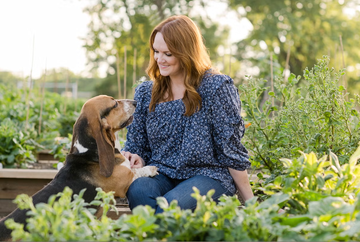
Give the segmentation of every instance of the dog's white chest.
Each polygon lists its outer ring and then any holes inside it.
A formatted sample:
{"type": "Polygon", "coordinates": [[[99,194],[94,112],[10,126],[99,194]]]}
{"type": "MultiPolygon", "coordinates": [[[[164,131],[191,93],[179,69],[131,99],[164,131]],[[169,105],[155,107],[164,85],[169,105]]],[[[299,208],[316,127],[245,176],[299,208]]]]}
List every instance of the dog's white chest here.
{"type": "Polygon", "coordinates": [[[76,147],[79,153],[84,153],[88,151],[88,148],[85,147],[79,143],[79,140],[76,140],[75,144],[74,142],[74,147],[76,147]]]}

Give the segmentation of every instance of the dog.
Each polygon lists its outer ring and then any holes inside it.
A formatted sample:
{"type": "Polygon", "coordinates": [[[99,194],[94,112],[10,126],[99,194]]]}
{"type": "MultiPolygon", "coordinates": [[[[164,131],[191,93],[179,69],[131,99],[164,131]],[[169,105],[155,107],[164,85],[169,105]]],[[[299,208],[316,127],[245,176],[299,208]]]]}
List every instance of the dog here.
{"type": "MultiPolygon", "coordinates": [[[[82,189],[86,188],[83,198],[87,202],[91,202],[96,196],[96,188],[99,187],[107,192],[114,191],[114,195],[120,197],[125,197],[127,190],[134,179],[140,176],[153,176],[157,175],[157,168],[153,166],[146,166],[142,168],[131,169],[129,160],[122,155],[119,150],[116,132],[128,126],[133,120],[133,115],[136,105],[136,101],[132,100],[116,100],[109,96],[101,95],[90,99],[83,105],[81,112],[73,127],[73,135],[71,147],[69,153],[66,158],[65,164],[50,183],[32,196],[34,205],[41,203],[47,203],[50,196],[63,191],[66,186],[72,189],[74,194],[78,194],[82,189]]],[[[12,218],[18,223],[26,224],[26,214],[27,210],[22,210],[18,208],[0,221],[0,241],[11,239],[11,230],[7,229],[4,223],[7,219],[12,218]]]]}

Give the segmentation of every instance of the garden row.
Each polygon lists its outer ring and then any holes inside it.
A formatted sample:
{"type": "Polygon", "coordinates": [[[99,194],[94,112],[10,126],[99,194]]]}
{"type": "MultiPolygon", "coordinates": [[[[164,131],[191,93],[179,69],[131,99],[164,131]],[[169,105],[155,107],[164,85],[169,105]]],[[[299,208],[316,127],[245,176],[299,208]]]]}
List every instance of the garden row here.
{"type": "Polygon", "coordinates": [[[221,197],[218,205],[211,198],[213,191],[202,197],[195,187],[193,196],[197,201],[197,206],[194,212],[190,210],[181,210],[175,201],[169,205],[164,198],[158,198],[158,204],[164,209],[164,213],[154,214],[154,210],[148,206],[140,206],[134,209],[130,215],[123,215],[114,221],[105,215],[113,207],[114,199],[112,193],[105,193],[99,188],[97,198],[90,204],[103,206],[103,214],[98,220],[94,215],[95,211],[87,208],[81,194],[72,200],[72,191],[66,187],[63,192],[58,194],[59,200],[56,201],[55,196],[49,199],[49,204],[38,204],[35,208],[27,195],[20,195],[16,200],[19,207],[31,210],[27,231],[20,225],[9,219],[6,223],[9,228],[13,229],[12,236],[14,240],[31,241],[142,241],[146,240],[157,241],[296,241],[360,241],[360,196],[359,192],[360,178],[360,165],[355,164],[360,157],[360,147],[345,165],[340,165],[336,155],[332,153],[318,160],[314,153],[307,154],[303,153],[299,159],[283,159],[284,169],[284,175],[278,176],[273,183],[269,183],[262,191],[271,195],[260,203],[256,197],[246,202],[245,206],[241,206],[236,196],[229,197],[225,196],[221,197]],[[280,208],[284,208],[282,212],[278,212],[280,208]]]}
{"type": "MultiPolygon", "coordinates": [[[[177,240],[181,241],[198,240],[254,240],[261,241],[298,240],[302,241],[311,240],[327,241],[360,239],[360,167],[357,163],[360,157],[360,131],[359,112],[360,96],[348,94],[341,84],[345,70],[336,71],[328,66],[329,60],[325,56],[313,69],[304,71],[303,78],[292,75],[287,79],[277,78],[271,91],[265,80],[256,80],[250,77],[239,88],[245,113],[244,120],[251,125],[247,129],[243,142],[250,152],[253,168],[263,169],[258,175],[259,180],[252,183],[256,197],[242,206],[236,197],[223,197],[218,205],[211,200],[211,192],[203,197],[195,189],[194,196],[199,204],[194,212],[182,210],[174,203],[169,205],[161,198],[157,201],[164,209],[164,213],[156,214],[150,207],[137,207],[131,215],[123,215],[114,221],[105,215],[109,209],[115,209],[111,204],[113,196],[99,190],[98,196],[93,204],[104,206],[104,215],[99,219],[95,218],[91,209],[87,209],[80,195],[71,201],[71,191],[67,189],[61,194],[59,200],[50,199],[49,204],[43,204],[33,207],[28,197],[23,194],[17,198],[18,206],[30,208],[32,216],[27,231],[11,221],[7,224],[14,229],[13,239],[34,241],[59,240],[141,240],[177,240]],[[264,179],[263,174],[269,174],[270,178],[264,179]],[[280,208],[284,209],[279,213],[280,208]]],[[[61,136],[56,123],[47,133],[57,133],[53,137],[61,136]]],[[[45,147],[46,142],[41,142],[42,134],[37,134],[35,141],[45,147]]],[[[26,130],[36,130],[36,122],[32,121],[33,126],[26,130]]],[[[23,125],[24,120],[13,125],[23,125]]],[[[58,121],[60,116],[54,115],[58,121]]],[[[60,105],[56,110],[62,110],[60,105]]],[[[36,117],[36,111],[32,115],[36,117]]]]}
{"type": "Polygon", "coordinates": [[[49,150],[58,160],[63,161],[66,153],[63,148],[68,145],[72,132],[72,127],[78,115],[84,100],[80,100],[68,99],[55,93],[45,92],[44,97],[39,90],[20,89],[12,88],[10,89],[0,84],[0,143],[2,144],[0,148],[0,162],[4,168],[28,168],[30,164],[37,162],[39,153],[45,150],[49,150]]]}

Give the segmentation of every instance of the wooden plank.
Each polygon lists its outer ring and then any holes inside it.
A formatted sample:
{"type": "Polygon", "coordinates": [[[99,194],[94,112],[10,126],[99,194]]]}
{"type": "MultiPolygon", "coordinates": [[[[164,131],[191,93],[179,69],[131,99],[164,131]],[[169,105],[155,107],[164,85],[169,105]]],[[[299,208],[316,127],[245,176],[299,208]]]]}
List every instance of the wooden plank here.
{"type": "Polygon", "coordinates": [[[131,214],[131,210],[128,208],[117,208],[117,212],[119,213],[116,213],[116,211],[111,210],[107,213],[107,217],[108,217],[114,220],[117,220],[121,215],[126,214],[131,214]]]}
{"type": "Polygon", "coordinates": [[[17,208],[17,206],[14,202],[13,204],[13,199],[0,199],[0,218],[3,217],[7,216],[10,213],[15,209],[17,208]]]}
{"type": "Polygon", "coordinates": [[[53,179],[57,173],[58,171],[59,170],[51,169],[0,169],[0,178],[19,178],[38,179],[53,179]]]}
{"type": "Polygon", "coordinates": [[[0,178],[0,199],[12,199],[16,198],[17,195],[22,194],[27,194],[31,196],[40,190],[52,180],[53,179],[21,179],[15,178],[17,179],[9,178],[0,178]]]}

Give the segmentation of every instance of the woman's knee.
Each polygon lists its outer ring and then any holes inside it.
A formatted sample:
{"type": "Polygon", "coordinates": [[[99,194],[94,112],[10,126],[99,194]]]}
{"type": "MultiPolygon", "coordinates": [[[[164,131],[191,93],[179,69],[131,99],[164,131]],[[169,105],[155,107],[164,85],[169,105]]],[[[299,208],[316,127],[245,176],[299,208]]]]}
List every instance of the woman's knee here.
{"type": "Polygon", "coordinates": [[[127,197],[129,202],[129,205],[131,209],[139,205],[149,205],[155,209],[157,203],[156,198],[161,196],[173,188],[173,186],[167,177],[160,174],[155,177],[141,177],[135,180],[130,186],[127,193],[127,197]]]}
{"type": "Polygon", "coordinates": [[[127,192],[127,196],[130,208],[132,209],[137,206],[140,205],[144,205],[149,204],[147,205],[153,206],[153,203],[151,197],[152,197],[154,192],[149,185],[152,183],[147,180],[150,178],[146,177],[143,177],[136,179],[130,186],[127,192]]]}
{"type": "Polygon", "coordinates": [[[228,191],[222,186],[220,182],[211,178],[203,176],[196,176],[184,181],[177,186],[166,194],[164,196],[169,203],[174,200],[177,200],[178,206],[184,209],[189,209],[193,210],[196,208],[197,202],[195,198],[191,196],[194,192],[193,187],[197,187],[201,195],[206,195],[208,191],[214,189],[215,191],[212,197],[214,201],[218,202],[218,200],[223,194],[230,195],[228,191]]]}

